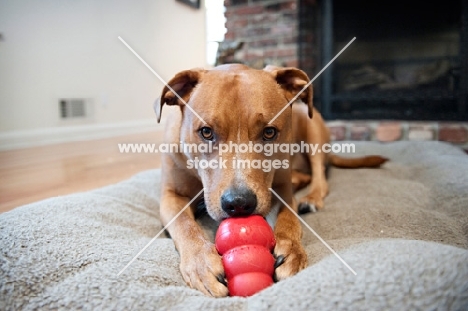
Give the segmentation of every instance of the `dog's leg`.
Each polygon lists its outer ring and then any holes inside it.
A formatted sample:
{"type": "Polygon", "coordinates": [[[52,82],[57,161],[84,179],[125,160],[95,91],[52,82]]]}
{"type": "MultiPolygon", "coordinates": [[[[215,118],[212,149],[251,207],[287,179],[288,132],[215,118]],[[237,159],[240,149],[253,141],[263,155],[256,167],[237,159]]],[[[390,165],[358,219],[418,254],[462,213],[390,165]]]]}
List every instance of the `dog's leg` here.
{"type": "MultiPolygon", "coordinates": [[[[301,243],[302,233],[302,228],[296,215],[295,215],[285,206],[275,198],[272,204],[278,204],[281,206],[279,210],[274,232],[275,232],[276,242],[274,253],[277,259],[277,263],[280,264],[275,271],[275,279],[279,281],[295,274],[306,267],[308,263],[307,255],[301,243]]],[[[290,184],[289,184],[281,189],[276,188],[277,193],[281,197],[297,212],[296,206],[292,196],[292,190],[290,184]]]]}
{"type": "MultiPolygon", "coordinates": [[[[220,257],[213,243],[210,242],[199,225],[196,222],[194,218],[194,212],[190,207],[182,212],[167,229],[173,239],[181,259],[180,270],[184,279],[189,286],[199,290],[208,295],[216,297],[223,297],[228,295],[228,288],[220,282],[224,280],[224,271],[220,257]]],[[[167,190],[163,192],[161,203],[161,219],[164,225],[168,223],[173,219],[181,209],[189,203],[189,198],[179,196],[172,191],[167,190]]]]}
{"type": "Polygon", "coordinates": [[[294,193],[300,190],[310,184],[311,180],[311,176],[308,174],[306,174],[296,170],[292,170],[292,179],[291,177],[292,185],[293,193],[294,193]]]}
{"type": "Polygon", "coordinates": [[[323,149],[324,144],[330,143],[330,139],[329,132],[320,114],[316,111],[314,111],[314,118],[302,129],[306,131],[305,136],[301,136],[307,141],[307,143],[316,148],[307,154],[303,154],[303,156],[307,157],[312,177],[309,191],[307,195],[299,200],[298,208],[300,213],[315,212],[325,206],[323,200],[328,193],[328,184],[326,178],[326,169],[327,155],[323,149]]]}
{"type": "Polygon", "coordinates": [[[325,169],[326,171],[325,163],[325,159],[326,155],[323,153],[318,153],[314,155],[311,155],[309,159],[310,159],[312,174],[310,189],[307,195],[300,199],[298,208],[300,213],[315,212],[320,209],[323,208],[324,204],[323,200],[328,193],[328,183],[326,179],[325,169]]]}
{"type": "MultiPolygon", "coordinates": [[[[326,155],[323,153],[317,153],[313,155],[308,155],[312,173],[312,176],[310,180],[310,188],[307,194],[299,200],[298,209],[300,214],[311,212],[315,212],[320,209],[323,208],[324,204],[323,200],[328,193],[328,183],[326,179],[326,168],[325,164],[326,160],[326,155]]],[[[298,173],[302,175],[294,174],[292,176],[296,179],[306,180],[304,173],[298,173]]]]}

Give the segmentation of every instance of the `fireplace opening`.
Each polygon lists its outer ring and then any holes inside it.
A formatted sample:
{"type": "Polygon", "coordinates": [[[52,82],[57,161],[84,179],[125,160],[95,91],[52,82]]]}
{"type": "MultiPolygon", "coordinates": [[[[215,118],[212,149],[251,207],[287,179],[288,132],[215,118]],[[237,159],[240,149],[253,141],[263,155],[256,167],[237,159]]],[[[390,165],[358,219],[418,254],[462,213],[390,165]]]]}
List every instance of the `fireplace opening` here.
{"type": "Polygon", "coordinates": [[[356,40],[349,47],[322,75],[315,84],[315,100],[326,119],[395,119],[418,120],[468,120],[468,113],[468,22],[467,5],[458,0],[448,0],[429,3],[425,1],[363,1],[323,0],[317,4],[313,1],[300,1],[299,62],[312,77],[355,36],[356,40]],[[306,40],[312,34],[315,40],[306,40]],[[321,64],[312,67],[309,64],[321,64]]]}

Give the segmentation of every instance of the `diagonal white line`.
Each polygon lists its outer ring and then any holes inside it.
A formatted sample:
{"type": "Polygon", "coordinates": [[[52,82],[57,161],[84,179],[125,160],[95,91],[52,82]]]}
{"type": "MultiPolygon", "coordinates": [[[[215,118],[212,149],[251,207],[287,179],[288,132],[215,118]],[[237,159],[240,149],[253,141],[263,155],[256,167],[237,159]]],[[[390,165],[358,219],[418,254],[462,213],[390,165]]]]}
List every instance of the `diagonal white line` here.
{"type": "Polygon", "coordinates": [[[179,100],[181,100],[184,105],[188,107],[191,111],[193,113],[198,117],[203,124],[207,124],[206,123],[195,110],[182,99],[177,92],[174,91],[164,80],[160,75],[156,72],[140,57],[138,53],[137,53],[128,45],[124,39],[119,36],[118,39],[136,56],[153,74],[166,86],[177,96],[179,100]]]}
{"type": "Polygon", "coordinates": [[[284,200],[271,188],[268,189],[288,208],[305,226],[323,243],[340,261],[355,275],[357,275],[357,273],[336,253],[319,235],[301,218],[284,200]]]}
{"type": "Polygon", "coordinates": [[[299,97],[301,93],[305,91],[323,72],[349,47],[356,38],[357,37],[354,37],[334,58],[328,62],[326,66],[311,80],[306,84],[300,92],[282,108],[280,112],[278,112],[275,116],[268,124],[270,125],[285,109],[299,97]]]}
{"type": "Polygon", "coordinates": [[[154,241],[176,220],[190,205],[194,200],[198,198],[200,194],[205,190],[203,188],[186,206],[173,217],[173,219],[168,222],[166,226],[165,226],[157,233],[155,237],[150,240],[144,248],[137,253],[134,257],[117,275],[118,276],[119,276],[137,259],[154,241]]]}

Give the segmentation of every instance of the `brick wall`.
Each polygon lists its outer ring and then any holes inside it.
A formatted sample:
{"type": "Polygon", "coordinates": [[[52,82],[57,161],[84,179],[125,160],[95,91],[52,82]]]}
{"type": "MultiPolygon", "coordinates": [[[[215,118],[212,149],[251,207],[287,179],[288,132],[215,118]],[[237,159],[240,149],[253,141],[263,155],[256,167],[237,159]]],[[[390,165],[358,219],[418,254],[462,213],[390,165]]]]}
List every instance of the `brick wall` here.
{"type": "Polygon", "coordinates": [[[383,142],[389,142],[402,140],[417,141],[427,141],[436,140],[451,143],[468,151],[468,123],[464,122],[455,122],[451,123],[439,122],[418,122],[396,121],[331,121],[326,123],[330,130],[332,141],[350,140],[359,141],[371,140],[383,142]]]}
{"type": "MultiPolygon", "coordinates": [[[[298,12],[299,22],[298,49],[299,67],[311,77],[315,76],[316,73],[322,69],[319,66],[321,54],[319,46],[320,42],[319,38],[319,34],[322,28],[320,15],[321,11],[319,4],[317,0],[298,0],[299,6],[298,12]]],[[[316,94],[320,93],[318,86],[321,82],[317,80],[314,85],[316,94]]]]}
{"type": "Polygon", "coordinates": [[[225,36],[225,41],[239,41],[244,42],[243,48],[239,51],[231,61],[236,61],[244,63],[255,68],[262,68],[268,64],[283,66],[288,66],[299,67],[298,52],[298,0],[224,0],[226,10],[225,15],[227,20],[226,24],[227,32],[225,36]]]}

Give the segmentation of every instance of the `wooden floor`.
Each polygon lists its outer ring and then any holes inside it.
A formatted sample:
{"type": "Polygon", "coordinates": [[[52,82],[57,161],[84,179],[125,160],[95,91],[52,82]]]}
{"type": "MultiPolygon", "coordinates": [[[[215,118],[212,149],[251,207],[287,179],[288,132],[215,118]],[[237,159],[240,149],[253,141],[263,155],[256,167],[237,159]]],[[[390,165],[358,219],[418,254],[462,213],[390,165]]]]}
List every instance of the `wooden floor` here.
{"type": "Polygon", "coordinates": [[[160,167],[160,158],[159,154],[141,153],[119,153],[118,143],[160,143],[162,139],[162,132],[151,132],[84,142],[74,142],[9,151],[0,152],[0,213],[4,212],[25,204],[51,197],[89,190],[122,181],[141,171],[160,167]]]}

